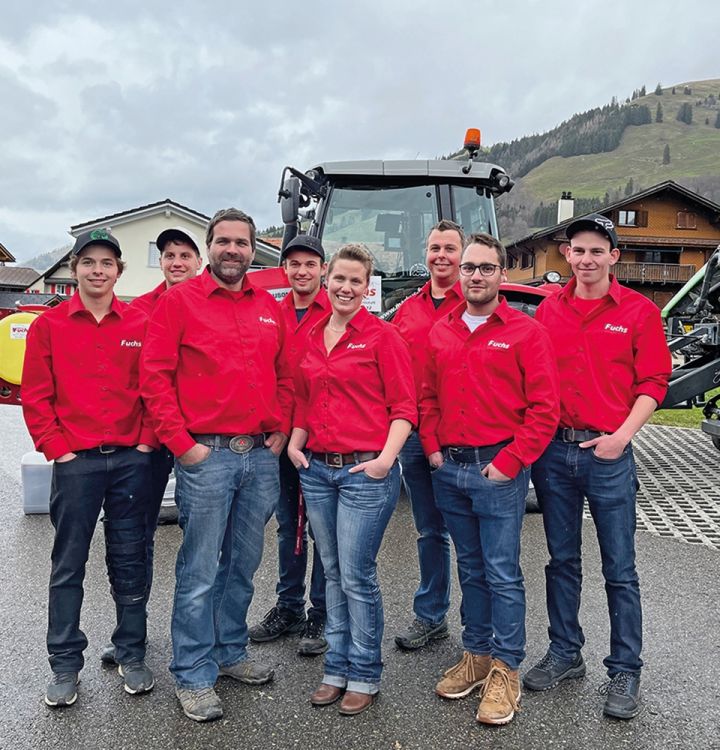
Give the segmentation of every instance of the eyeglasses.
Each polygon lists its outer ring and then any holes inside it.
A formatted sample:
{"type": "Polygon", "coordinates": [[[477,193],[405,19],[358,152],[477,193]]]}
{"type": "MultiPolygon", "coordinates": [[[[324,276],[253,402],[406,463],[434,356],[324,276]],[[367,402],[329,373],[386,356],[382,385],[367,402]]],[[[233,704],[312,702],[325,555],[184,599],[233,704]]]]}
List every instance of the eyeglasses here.
{"type": "Polygon", "coordinates": [[[464,276],[472,276],[477,269],[483,277],[488,277],[494,275],[497,269],[502,269],[501,265],[489,263],[474,264],[472,263],[462,263],[459,267],[460,273],[464,276]]]}

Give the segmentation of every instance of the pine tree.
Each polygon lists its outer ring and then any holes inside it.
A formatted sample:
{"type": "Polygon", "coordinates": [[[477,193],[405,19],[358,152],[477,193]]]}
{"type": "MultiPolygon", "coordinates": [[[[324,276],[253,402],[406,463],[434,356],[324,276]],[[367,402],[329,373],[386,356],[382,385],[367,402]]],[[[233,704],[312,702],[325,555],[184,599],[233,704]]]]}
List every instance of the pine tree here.
{"type": "Polygon", "coordinates": [[[720,111],[718,111],[715,122],[714,127],[720,129],[720,111]]]}
{"type": "Polygon", "coordinates": [[[676,119],[687,124],[691,124],[693,115],[693,109],[691,104],[685,101],[680,107],[677,114],[676,119]]]}
{"type": "Polygon", "coordinates": [[[625,196],[629,196],[632,195],[634,189],[633,185],[633,181],[632,177],[631,177],[626,185],[624,193],[625,196]]]}
{"type": "Polygon", "coordinates": [[[639,92],[639,96],[646,96],[646,86],[643,84],[639,92]]]}
{"type": "Polygon", "coordinates": [[[663,121],[663,110],[662,106],[660,102],[658,102],[656,110],[655,118],[655,122],[658,123],[662,123],[663,121]]]}
{"type": "Polygon", "coordinates": [[[670,154],[670,148],[669,144],[666,144],[664,148],[662,161],[663,165],[671,164],[670,163],[671,159],[670,154]]]}
{"type": "Polygon", "coordinates": [[[671,91],[672,95],[675,95],[676,93],[676,88],[673,86],[671,91]]]}
{"type": "Polygon", "coordinates": [[[663,92],[661,84],[660,85],[659,81],[655,89],[655,95],[660,96],[664,93],[663,92]]]}

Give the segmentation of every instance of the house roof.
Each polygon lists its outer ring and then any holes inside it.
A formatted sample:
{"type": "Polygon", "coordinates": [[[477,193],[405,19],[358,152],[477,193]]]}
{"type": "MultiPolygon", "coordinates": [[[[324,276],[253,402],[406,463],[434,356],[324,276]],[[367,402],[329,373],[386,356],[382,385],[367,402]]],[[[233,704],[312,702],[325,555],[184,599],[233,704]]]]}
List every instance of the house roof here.
{"type": "Polygon", "coordinates": [[[172,208],[176,213],[183,214],[202,223],[208,222],[211,218],[193,209],[176,202],[169,198],[166,199],[97,218],[71,226],[70,233],[74,236],[95,226],[104,224],[111,221],[115,223],[119,220],[123,222],[135,219],[143,215],[151,215],[160,212],[165,209],[172,208]]]}
{"type": "Polygon", "coordinates": [[[0,266],[0,286],[16,286],[19,290],[24,290],[38,278],[40,274],[37,270],[28,267],[6,266],[0,266]]]}
{"type": "MultiPolygon", "coordinates": [[[[596,214],[609,215],[612,211],[620,209],[627,205],[666,191],[675,193],[685,199],[696,204],[705,210],[717,213],[720,219],[720,205],[711,200],[697,194],[672,180],[667,180],[597,210],[596,214]]],[[[539,230],[508,245],[507,250],[512,249],[529,242],[554,235],[563,234],[568,225],[580,217],[573,217],[555,225],[539,230]]]]}
{"type": "Polygon", "coordinates": [[[61,302],[66,298],[56,294],[34,294],[10,291],[0,291],[0,309],[12,310],[16,309],[17,304],[24,305],[33,305],[48,304],[53,307],[61,302]]]}
{"type": "Polygon", "coordinates": [[[0,262],[14,262],[15,258],[5,247],[1,242],[0,244],[0,262]]]}

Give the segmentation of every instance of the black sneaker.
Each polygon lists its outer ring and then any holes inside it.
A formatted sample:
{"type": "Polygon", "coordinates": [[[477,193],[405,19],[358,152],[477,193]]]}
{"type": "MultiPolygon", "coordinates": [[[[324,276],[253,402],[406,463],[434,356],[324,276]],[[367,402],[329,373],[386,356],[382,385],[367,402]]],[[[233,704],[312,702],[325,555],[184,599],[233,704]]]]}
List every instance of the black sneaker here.
{"type": "Polygon", "coordinates": [[[52,677],[46,688],[45,703],[51,707],[65,707],[74,704],[77,698],[77,686],[79,682],[79,677],[77,672],[64,672],[62,673],[53,673],[52,677]]]}
{"type": "Polygon", "coordinates": [[[641,711],[640,698],[640,673],[621,672],[616,674],[606,683],[600,687],[599,692],[607,696],[603,708],[604,714],[618,719],[632,719],[641,711]]]}
{"type": "Polygon", "coordinates": [[[115,658],[115,649],[113,644],[109,643],[104,646],[102,650],[100,655],[100,659],[103,664],[107,666],[117,666],[117,662],[115,658]]]}
{"type": "Polygon", "coordinates": [[[546,654],[523,678],[523,684],[527,689],[535,691],[542,691],[551,689],[557,686],[562,680],[583,677],[587,670],[580,652],[574,659],[569,661],[560,659],[549,650],[546,654]]]}
{"type": "Polygon", "coordinates": [[[265,642],[274,640],[284,635],[297,634],[303,631],[306,619],[304,611],[297,614],[289,610],[276,606],[267,612],[262,621],[249,629],[249,639],[254,642],[265,642]]]}
{"type": "Polygon", "coordinates": [[[445,618],[437,625],[433,625],[417,618],[416,617],[407,630],[395,637],[395,642],[398,647],[405,650],[415,650],[427,645],[432,641],[446,638],[449,634],[447,626],[447,622],[445,618]]]}
{"type": "Polygon", "coordinates": [[[315,656],[323,654],[328,648],[328,644],[324,636],[325,618],[315,614],[311,614],[308,618],[302,633],[298,648],[298,654],[304,656],[315,656]]]}

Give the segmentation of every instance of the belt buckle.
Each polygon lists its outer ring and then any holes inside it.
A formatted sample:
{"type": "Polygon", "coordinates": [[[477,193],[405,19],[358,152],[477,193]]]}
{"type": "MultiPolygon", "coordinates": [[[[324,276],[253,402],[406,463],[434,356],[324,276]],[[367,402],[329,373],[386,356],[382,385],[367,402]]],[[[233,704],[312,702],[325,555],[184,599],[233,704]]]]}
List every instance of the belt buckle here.
{"type": "Polygon", "coordinates": [[[108,455],[113,453],[117,451],[115,447],[108,447],[106,450],[106,446],[100,445],[98,448],[99,453],[104,455],[108,455]]]}
{"type": "Polygon", "coordinates": [[[250,451],[254,446],[254,441],[252,437],[248,435],[238,435],[231,438],[228,445],[231,451],[237,454],[244,454],[250,451]]]}
{"type": "Polygon", "coordinates": [[[325,453],[325,464],[333,468],[343,468],[343,455],[340,453],[325,453]]]}
{"type": "Polygon", "coordinates": [[[576,442],[575,437],[575,428],[565,428],[564,433],[564,441],[572,443],[576,442]]]}

